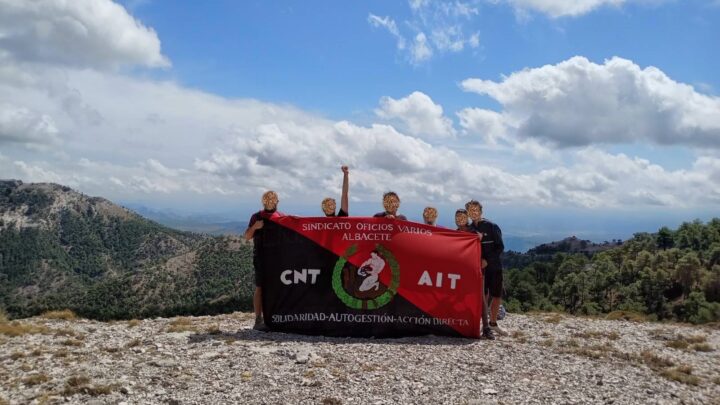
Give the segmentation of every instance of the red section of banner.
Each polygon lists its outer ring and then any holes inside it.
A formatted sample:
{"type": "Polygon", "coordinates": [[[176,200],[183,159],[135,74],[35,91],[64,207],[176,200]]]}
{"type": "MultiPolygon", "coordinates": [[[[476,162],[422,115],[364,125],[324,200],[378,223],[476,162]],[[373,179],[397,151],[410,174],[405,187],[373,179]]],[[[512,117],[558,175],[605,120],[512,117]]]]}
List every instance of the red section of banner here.
{"type": "Polygon", "coordinates": [[[385,264],[390,261],[387,256],[392,255],[399,269],[399,284],[397,292],[428,315],[444,319],[461,319],[466,321],[448,325],[464,336],[478,338],[480,333],[482,279],[480,271],[480,243],[476,234],[461,232],[395,219],[354,217],[306,218],[273,215],[271,220],[304,236],[339,256],[345,256],[353,245],[356,250],[346,259],[366,275],[375,276],[367,286],[361,286],[360,290],[373,288],[372,281],[377,281],[387,288],[392,284],[393,272],[385,264]],[[385,252],[385,248],[390,254],[381,254],[379,274],[373,273],[373,260],[378,260],[378,252],[385,252]]]}

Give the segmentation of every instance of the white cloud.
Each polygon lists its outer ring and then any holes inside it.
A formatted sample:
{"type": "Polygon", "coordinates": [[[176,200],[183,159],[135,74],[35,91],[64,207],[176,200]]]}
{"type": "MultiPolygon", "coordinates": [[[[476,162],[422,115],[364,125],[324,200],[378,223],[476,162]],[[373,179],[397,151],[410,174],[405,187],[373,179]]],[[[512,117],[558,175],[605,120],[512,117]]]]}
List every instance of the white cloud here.
{"type": "Polygon", "coordinates": [[[460,120],[460,126],[468,133],[475,134],[482,138],[485,143],[493,145],[497,144],[506,137],[508,133],[508,129],[501,114],[491,110],[475,108],[466,108],[456,113],[460,120]]]}
{"type": "Polygon", "coordinates": [[[398,49],[401,50],[405,49],[406,45],[405,38],[401,35],[397,26],[394,20],[387,16],[383,17],[380,17],[373,14],[369,14],[368,18],[368,22],[375,27],[384,27],[395,37],[398,49]]]}
{"type": "Polygon", "coordinates": [[[564,192],[567,199],[574,199],[583,206],[594,207],[642,206],[655,205],[679,207],[691,207],[696,204],[714,205],[720,202],[720,190],[717,179],[712,177],[715,172],[706,170],[708,166],[720,167],[720,159],[705,157],[697,159],[692,169],[669,171],[645,159],[628,157],[624,154],[613,155],[595,148],[587,148],[578,153],[576,164],[570,168],[572,174],[554,178],[552,171],[544,171],[539,174],[540,181],[549,187],[554,184],[553,190],[559,194],[564,192]],[[594,176],[576,184],[569,183],[569,179],[577,179],[584,175],[594,176]]]}
{"type": "Polygon", "coordinates": [[[13,161],[11,168],[7,169],[9,174],[18,174],[14,177],[22,178],[26,181],[35,182],[52,182],[59,183],[65,180],[67,180],[51,170],[45,169],[36,165],[29,164],[23,161],[13,161]]]}
{"type": "Polygon", "coordinates": [[[479,33],[466,34],[466,25],[473,17],[479,14],[479,10],[470,3],[458,1],[450,2],[434,2],[423,0],[409,0],[412,17],[404,22],[409,33],[403,34],[393,19],[389,17],[379,17],[373,14],[369,15],[368,22],[375,27],[383,26],[397,39],[397,48],[405,52],[410,63],[416,65],[429,61],[436,55],[444,53],[457,53],[463,51],[466,47],[475,48],[479,47],[480,41],[479,33]],[[412,38],[410,46],[406,48],[405,37],[412,38]]]}
{"type": "Polygon", "coordinates": [[[151,67],[166,67],[170,65],[169,60],[160,53],[160,41],[155,32],[134,18],[120,5],[108,0],[38,0],[32,1],[0,0],[0,53],[5,52],[17,60],[84,67],[101,68],[137,65],[151,67]]]}
{"type": "Polygon", "coordinates": [[[424,93],[416,91],[406,97],[397,100],[390,97],[383,97],[380,101],[380,108],[376,110],[376,114],[380,117],[389,120],[399,121],[404,129],[411,135],[426,138],[442,138],[454,136],[455,131],[451,120],[443,115],[443,108],[438,104],[434,103],[432,99],[424,93]]]}
{"type": "MultiPolygon", "coordinates": [[[[457,150],[430,144],[418,138],[430,127],[436,137],[452,129],[440,106],[419,91],[400,99],[382,99],[378,113],[401,123],[402,132],[389,125],[360,126],[350,122],[329,120],[292,107],[249,100],[228,99],[185,88],[171,82],[159,82],[94,71],[65,70],[62,75],[48,68],[35,88],[0,82],[0,98],[21,100],[40,114],[52,113],[58,130],[67,135],[62,144],[67,158],[31,152],[22,159],[0,159],[0,174],[28,181],[54,181],[107,197],[120,196],[126,200],[138,195],[159,195],[232,196],[240,201],[254,200],[268,186],[299,202],[315,201],[319,195],[337,195],[339,164],[349,164],[352,169],[352,195],[360,201],[376,201],[381,193],[394,188],[407,201],[459,202],[474,197],[492,204],[511,203],[557,206],[601,207],[712,204],[719,201],[720,158],[706,156],[698,159],[692,167],[670,172],[645,160],[588,149],[576,155],[569,165],[546,157],[552,152],[532,138],[518,139],[502,130],[512,121],[505,114],[479,109],[465,109],[457,114],[464,132],[485,132],[484,145],[495,142],[508,148],[488,154],[461,154],[465,143],[456,144],[457,150]],[[101,124],[75,120],[62,108],[62,99],[47,97],[44,85],[56,81],[77,90],[85,104],[103,116],[101,124]],[[529,161],[530,165],[520,170],[515,149],[541,159],[543,169],[529,161]],[[498,163],[487,160],[499,154],[498,163]],[[122,91],[123,98],[112,97],[122,91]]],[[[18,144],[10,143],[3,149],[4,156],[16,156],[18,144]]]]}
{"type": "MultiPolygon", "coordinates": [[[[698,93],[692,86],[674,81],[657,68],[651,67],[643,69],[631,61],[615,57],[600,65],[581,57],[575,57],[558,64],[516,72],[499,82],[477,79],[467,79],[460,84],[464,90],[490,96],[502,105],[502,121],[512,135],[522,139],[533,139],[563,147],[597,144],[614,144],[652,141],[657,144],[720,148],[720,98],[698,93]]],[[[473,130],[467,118],[462,124],[466,129],[473,130]]]]}
{"type": "MultiPolygon", "coordinates": [[[[466,152],[467,144],[453,138],[455,149],[431,144],[420,137],[435,138],[454,134],[451,120],[444,116],[442,107],[418,91],[398,100],[383,98],[377,114],[400,125],[372,124],[363,126],[347,121],[333,121],[297,108],[247,99],[230,99],[186,88],[174,82],[132,77],[109,70],[85,68],[126,65],[155,66],[160,47],[142,57],[130,55],[101,35],[97,37],[107,46],[110,57],[92,57],[78,65],[53,57],[34,58],[27,55],[42,55],[61,39],[27,35],[21,29],[11,42],[1,42],[0,100],[5,100],[0,118],[3,137],[0,174],[28,181],[52,181],[76,187],[85,192],[128,200],[136,196],[232,196],[239,201],[256,201],[260,192],[270,186],[298,202],[317,201],[318,196],[338,189],[338,165],[345,163],[352,167],[352,194],[358,200],[377,201],[381,192],[394,188],[407,200],[459,202],[474,197],[494,204],[516,202],[544,205],[611,206],[665,204],[673,205],[712,204],[720,201],[717,190],[720,160],[709,156],[698,158],[692,167],[671,172],[644,160],[587,148],[566,165],[551,160],[521,169],[510,151],[497,149],[502,165],[466,152]],[[62,153],[44,153],[24,147],[54,140],[62,153]],[[21,52],[5,45],[14,41],[37,48],[21,52]]],[[[640,128],[674,124],[670,133],[652,139],[703,138],[709,144],[716,127],[716,99],[696,93],[691,87],[674,82],[656,69],[641,70],[628,61],[616,60],[598,66],[577,58],[563,64],[516,73],[501,82],[465,81],[466,89],[488,94],[505,107],[501,112],[467,108],[457,113],[464,133],[483,133],[485,143],[518,148],[533,156],[542,156],[550,143],[570,144],[555,131],[566,118],[579,124],[568,128],[588,128],[581,115],[589,115],[593,130],[597,124],[600,132],[624,126],[594,118],[593,108],[605,113],[623,110],[622,115],[609,115],[614,120],[646,121],[634,125],[640,128]],[[528,120],[536,111],[549,116],[550,131],[538,131],[528,120]],[[653,119],[667,117],[663,125],[654,124],[653,119]],[[606,107],[614,102],[624,108],[606,107]]],[[[0,9],[5,20],[9,11],[21,10],[26,22],[42,21],[26,4],[0,9]]],[[[473,12],[459,8],[435,9],[434,14],[465,18],[473,12]]],[[[88,3],[37,3],[46,16],[49,5],[65,4],[65,12],[88,3]]],[[[428,52],[441,51],[425,36],[428,52]]],[[[80,42],[95,54],[95,43],[80,42]]],[[[425,10],[431,3],[417,2],[417,8],[425,10]]],[[[639,139],[645,139],[655,132],[645,131],[639,139]]]]}
{"type": "Polygon", "coordinates": [[[58,142],[58,130],[52,118],[48,115],[39,113],[23,107],[18,107],[5,103],[0,103],[0,144],[8,142],[18,143],[28,145],[43,145],[58,142]]]}
{"type": "Polygon", "coordinates": [[[542,13],[554,18],[569,16],[577,16],[585,14],[604,6],[621,6],[628,0],[507,0],[514,8],[520,12],[534,11],[542,13]]]}
{"type": "Polygon", "coordinates": [[[416,36],[413,42],[411,49],[410,59],[412,63],[417,64],[425,61],[431,58],[433,54],[432,49],[428,45],[427,39],[424,33],[420,32],[416,36]]]}

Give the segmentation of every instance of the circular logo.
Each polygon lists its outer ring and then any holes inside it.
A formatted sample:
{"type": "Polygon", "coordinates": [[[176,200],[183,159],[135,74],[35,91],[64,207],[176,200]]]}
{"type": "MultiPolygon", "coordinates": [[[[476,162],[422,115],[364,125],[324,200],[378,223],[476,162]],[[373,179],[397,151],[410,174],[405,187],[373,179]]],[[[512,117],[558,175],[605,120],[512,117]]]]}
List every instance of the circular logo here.
{"type": "Polygon", "coordinates": [[[357,254],[357,244],[350,246],[335,264],[332,279],[333,290],[341,301],[347,306],[354,309],[376,309],[382,307],[392,300],[398,289],[400,280],[400,272],[399,265],[391,252],[379,243],[359,267],[349,263],[347,259],[357,254]],[[391,283],[387,286],[380,284],[379,279],[380,274],[389,269],[391,273],[391,283]]]}

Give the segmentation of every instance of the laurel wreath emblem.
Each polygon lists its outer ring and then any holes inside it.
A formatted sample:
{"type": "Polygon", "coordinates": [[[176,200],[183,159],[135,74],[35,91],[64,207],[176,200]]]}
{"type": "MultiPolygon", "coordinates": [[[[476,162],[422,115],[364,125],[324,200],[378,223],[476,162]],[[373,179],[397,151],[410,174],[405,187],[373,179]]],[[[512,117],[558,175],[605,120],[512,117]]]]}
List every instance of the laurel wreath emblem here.
{"type": "Polygon", "coordinates": [[[385,292],[376,298],[365,300],[354,297],[346,292],[342,285],[342,270],[349,257],[353,256],[357,251],[357,244],[352,244],[345,252],[336,263],[333,271],[332,282],[333,290],[341,301],[347,306],[354,309],[377,309],[389,303],[397,292],[400,281],[400,276],[399,265],[394,256],[390,251],[380,244],[376,244],[376,249],[383,257],[389,265],[391,270],[391,280],[390,284],[385,292]]]}

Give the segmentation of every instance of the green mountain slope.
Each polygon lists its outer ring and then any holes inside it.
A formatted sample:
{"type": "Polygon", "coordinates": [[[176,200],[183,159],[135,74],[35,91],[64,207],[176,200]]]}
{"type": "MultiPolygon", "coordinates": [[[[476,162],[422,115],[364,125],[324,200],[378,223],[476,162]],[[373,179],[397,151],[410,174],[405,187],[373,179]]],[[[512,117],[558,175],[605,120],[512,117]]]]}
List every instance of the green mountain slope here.
{"type": "Polygon", "coordinates": [[[105,199],[88,197],[63,186],[52,184],[27,184],[17,181],[0,181],[0,305],[13,317],[29,316],[51,309],[69,308],[84,316],[100,319],[126,318],[226,312],[251,306],[251,247],[232,237],[212,237],[173,230],[146,219],[105,199]]]}

